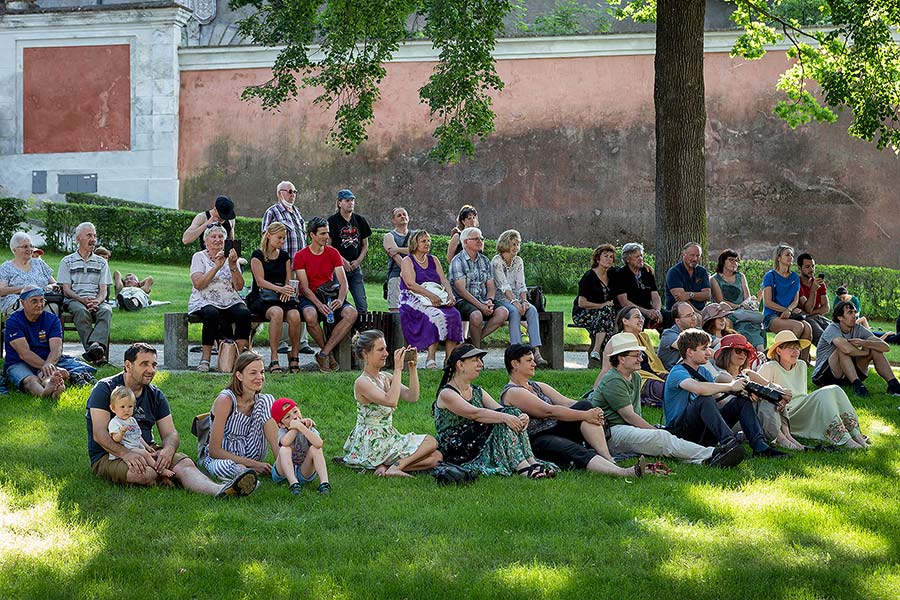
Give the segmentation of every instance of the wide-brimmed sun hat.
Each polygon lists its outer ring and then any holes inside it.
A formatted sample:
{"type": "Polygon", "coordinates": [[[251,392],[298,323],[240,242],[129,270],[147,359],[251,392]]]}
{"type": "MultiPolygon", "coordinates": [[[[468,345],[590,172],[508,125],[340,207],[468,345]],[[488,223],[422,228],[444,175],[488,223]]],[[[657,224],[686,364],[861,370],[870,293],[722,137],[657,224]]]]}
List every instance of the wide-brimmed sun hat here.
{"type": "Polygon", "coordinates": [[[730,306],[723,302],[724,303],[710,303],[704,307],[701,313],[701,320],[704,324],[712,319],[725,317],[733,313],[733,311],[730,306]]]}
{"type": "Polygon", "coordinates": [[[718,359],[721,354],[724,350],[729,348],[734,349],[744,349],[748,354],[751,361],[755,358],[757,351],[749,341],[741,334],[730,334],[723,337],[720,342],[719,348],[717,348],[714,354],[714,359],[718,359]]]}
{"type": "Polygon", "coordinates": [[[640,344],[635,335],[631,333],[623,332],[612,336],[608,341],[609,355],[613,356],[627,352],[636,351],[645,352],[646,348],[640,344]]]}
{"type": "Polygon", "coordinates": [[[772,344],[767,351],[767,355],[769,359],[773,359],[775,355],[775,349],[779,346],[789,342],[799,342],[801,351],[811,346],[811,340],[802,339],[798,339],[794,333],[788,330],[782,330],[776,334],[772,344]]]}

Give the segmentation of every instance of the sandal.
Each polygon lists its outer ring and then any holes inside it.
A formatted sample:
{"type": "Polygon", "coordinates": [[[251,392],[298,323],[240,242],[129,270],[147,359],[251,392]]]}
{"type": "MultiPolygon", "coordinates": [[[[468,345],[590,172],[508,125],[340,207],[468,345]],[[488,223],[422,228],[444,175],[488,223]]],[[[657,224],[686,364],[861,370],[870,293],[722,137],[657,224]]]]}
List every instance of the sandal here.
{"type": "Polygon", "coordinates": [[[530,479],[539,479],[548,478],[549,476],[543,465],[536,463],[517,470],[516,473],[530,479]]]}
{"type": "Polygon", "coordinates": [[[272,374],[282,374],[284,371],[280,365],[279,360],[272,360],[268,366],[267,371],[272,374]]]}
{"type": "Polygon", "coordinates": [[[300,373],[301,370],[299,366],[299,360],[298,356],[293,356],[292,358],[289,354],[288,358],[289,366],[289,372],[293,374],[300,373]]]}
{"type": "Polygon", "coordinates": [[[197,367],[197,371],[200,372],[209,372],[210,370],[210,360],[206,359],[200,361],[197,367]]]}
{"type": "Polygon", "coordinates": [[[668,467],[665,463],[661,462],[654,462],[652,463],[648,463],[644,466],[643,471],[657,476],[661,476],[665,477],[673,473],[672,469],[668,467]]]}

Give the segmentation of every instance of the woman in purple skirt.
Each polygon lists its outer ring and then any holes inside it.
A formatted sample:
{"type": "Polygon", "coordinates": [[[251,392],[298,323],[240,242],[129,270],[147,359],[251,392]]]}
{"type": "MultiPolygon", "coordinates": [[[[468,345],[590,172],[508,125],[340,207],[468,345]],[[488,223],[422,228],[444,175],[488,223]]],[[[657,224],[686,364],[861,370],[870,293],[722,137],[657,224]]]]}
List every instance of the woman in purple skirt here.
{"type": "Polygon", "coordinates": [[[403,334],[407,344],[415,347],[419,350],[427,349],[426,368],[438,368],[435,359],[438,343],[444,341],[447,356],[462,339],[462,326],[461,317],[454,305],[454,298],[440,262],[430,253],[431,239],[427,231],[419,230],[412,234],[409,241],[409,255],[401,262],[401,275],[399,307],[403,334]]]}

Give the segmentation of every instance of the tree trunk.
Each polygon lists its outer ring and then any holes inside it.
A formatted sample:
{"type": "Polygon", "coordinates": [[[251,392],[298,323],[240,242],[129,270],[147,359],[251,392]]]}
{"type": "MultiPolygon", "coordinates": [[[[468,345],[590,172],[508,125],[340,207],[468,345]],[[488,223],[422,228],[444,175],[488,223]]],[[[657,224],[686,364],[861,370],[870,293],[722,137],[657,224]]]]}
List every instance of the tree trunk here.
{"type": "Polygon", "coordinates": [[[707,234],[704,137],[706,117],[703,65],[705,0],[658,0],[655,66],[654,97],[656,117],[656,239],[655,256],[658,279],[663,276],[667,269],[681,259],[681,248],[687,241],[697,241],[706,249],[707,234]]]}

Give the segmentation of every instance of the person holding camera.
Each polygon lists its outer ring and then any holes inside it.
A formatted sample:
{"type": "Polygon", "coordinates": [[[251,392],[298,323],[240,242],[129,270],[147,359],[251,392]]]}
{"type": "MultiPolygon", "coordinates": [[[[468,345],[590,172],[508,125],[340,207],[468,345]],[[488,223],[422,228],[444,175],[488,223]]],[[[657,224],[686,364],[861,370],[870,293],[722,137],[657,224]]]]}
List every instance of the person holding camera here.
{"type": "Polygon", "coordinates": [[[791,392],[776,384],[772,384],[765,378],[750,368],[757,356],[756,350],[742,334],[731,334],[723,337],[714,355],[715,366],[720,370],[716,378],[717,382],[728,383],[738,378],[747,378],[745,392],[753,403],[767,441],[792,450],[803,450],[804,446],[792,437],[788,423],[782,416],[786,405],[791,399],[791,392]]]}
{"type": "Polygon", "coordinates": [[[759,374],[789,391],[791,395],[784,412],[793,435],[825,441],[838,446],[854,449],[868,448],[869,440],[861,433],[857,415],[845,392],[838,385],[827,385],[808,394],[807,379],[808,364],[800,358],[801,350],[810,345],[809,340],[799,339],[791,332],[783,331],[777,334],[767,353],[769,360],[759,368],[759,374]]]}

